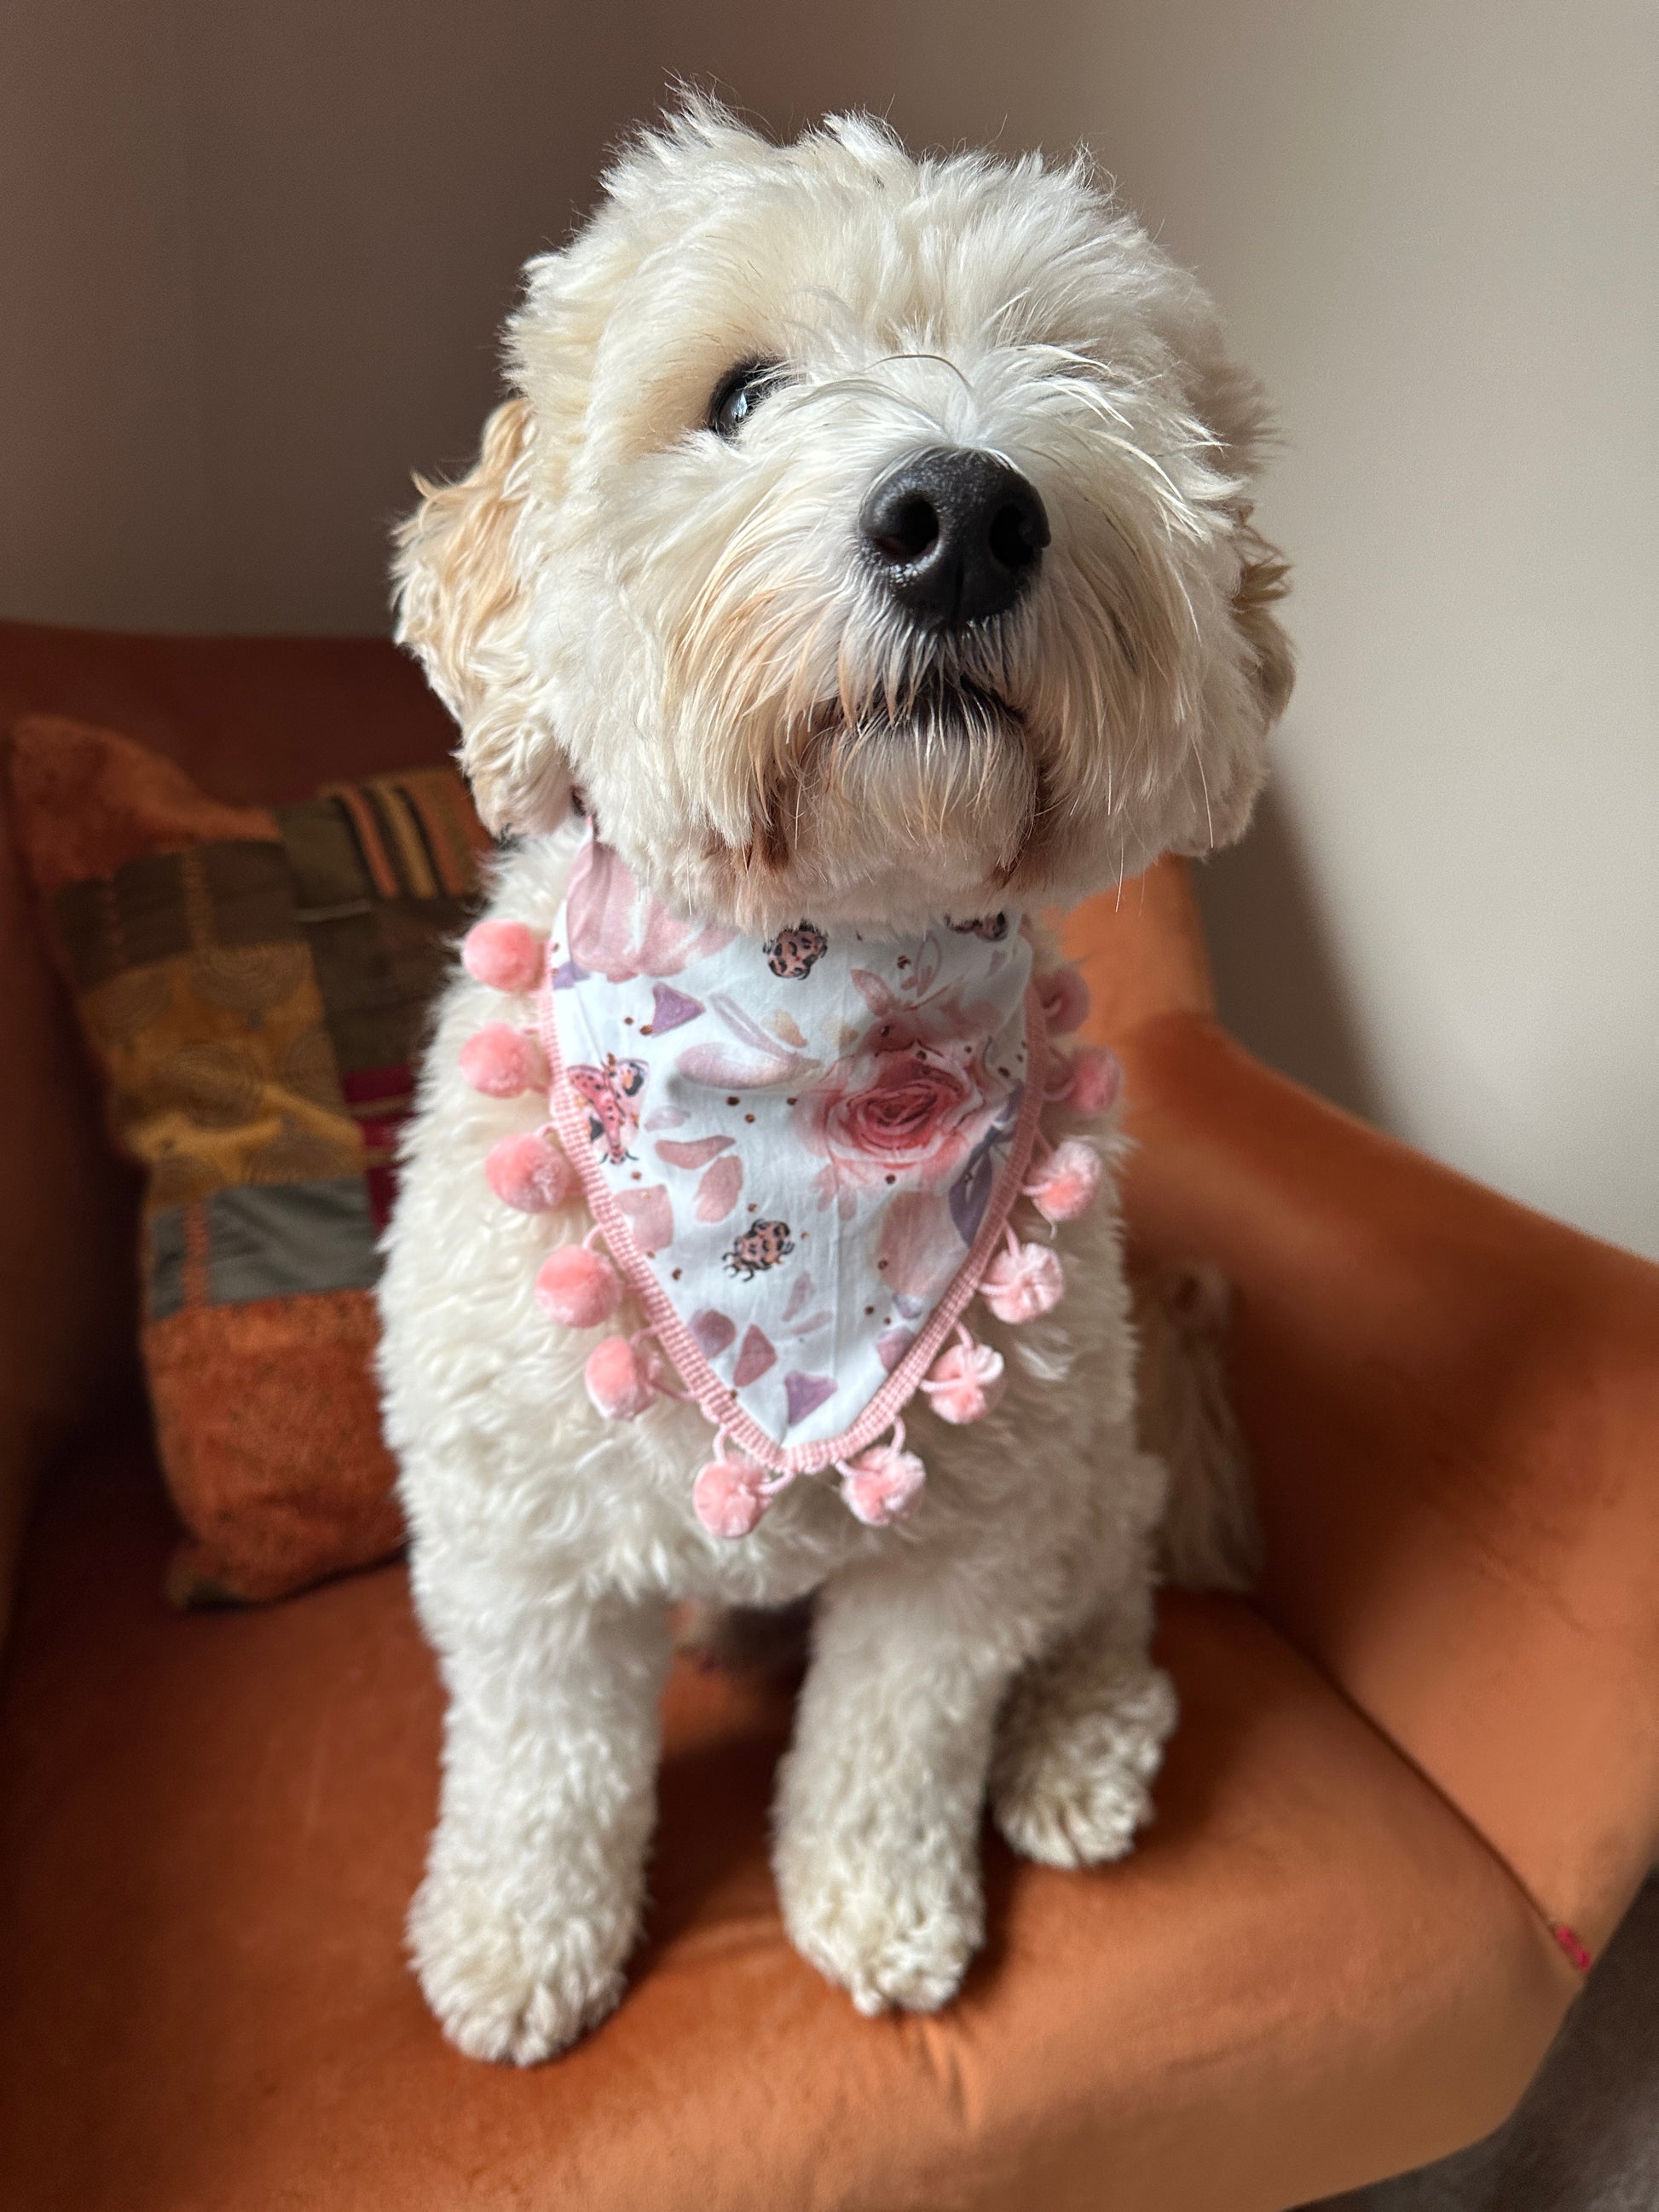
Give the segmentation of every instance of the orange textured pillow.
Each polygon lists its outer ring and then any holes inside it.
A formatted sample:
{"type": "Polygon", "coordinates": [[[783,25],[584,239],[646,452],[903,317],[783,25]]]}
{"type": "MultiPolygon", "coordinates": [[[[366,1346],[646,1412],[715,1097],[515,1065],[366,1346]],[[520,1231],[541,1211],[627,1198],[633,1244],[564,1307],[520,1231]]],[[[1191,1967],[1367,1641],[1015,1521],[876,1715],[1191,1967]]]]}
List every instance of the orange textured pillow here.
{"type": "Polygon", "coordinates": [[[465,922],[487,840],[453,769],[428,768],[322,790],[313,800],[261,810],[220,805],[162,757],[112,732],[44,715],[20,721],[10,749],[19,836],[104,1086],[113,1138],[143,1168],[143,1346],[161,1464],[188,1536],[174,1559],[168,1589],[179,1603],[270,1599],[395,1551],[403,1538],[372,1375],[376,1239],[391,1200],[392,1141],[410,1097],[410,1062],[451,943],[465,922]]]}

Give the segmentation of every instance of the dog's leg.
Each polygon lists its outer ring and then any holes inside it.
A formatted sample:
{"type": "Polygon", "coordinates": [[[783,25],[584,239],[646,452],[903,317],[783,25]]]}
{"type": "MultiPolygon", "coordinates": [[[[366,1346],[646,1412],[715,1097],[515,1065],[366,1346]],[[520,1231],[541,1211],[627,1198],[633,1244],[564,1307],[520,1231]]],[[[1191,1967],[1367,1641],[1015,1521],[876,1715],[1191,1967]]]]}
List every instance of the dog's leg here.
{"type": "Polygon", "coordinates": [[[795,1947],[870,2014],[890,2006],[931,2010],[950,1999],[983,1937],[979,1828],[996,1715],[1012,1675],[1039,1638],[1020,1621],[1013,1591],[985,1560],[941,1562],[920,1547],[849,1570],[824,1586],[814,1624],[811,1661],[798,1709],[794,1741],[780,1774],[774,1861],[786,1923],[795,1947]]]}
{"type": "Polygon", "coordinates": [[[994,1816],[1009,1844],[1022,1855],[1049,1865],[1070,1868],[1108,1863],[1128,1853],[1138,1830],[1151,1816],[1150,1789],[1178,1713],[1173,1686],[1147,1655],[1152,1619],[1152,1584],[1141,1545],[1119,1554],[1115,1586],[1084,1622],[1027,1668],[1014,1686],[1000,1717],[990,1781],[994,1816]]]}
{"type": "Polygon", "coordinates": [[[529,2064],[561,2050],[613,2008],[638,1928],[645,1857],[653,1820],[659,1739],[657,1705],[670,1651],[665,1610],[613,1601],[598,1605],[455,1574],[452,1566],[426,1610],[449,1690],[441,1814],[408,1926],[411,1954],[425,1995],[452,2041],[471,2056],[529,2064]]]}

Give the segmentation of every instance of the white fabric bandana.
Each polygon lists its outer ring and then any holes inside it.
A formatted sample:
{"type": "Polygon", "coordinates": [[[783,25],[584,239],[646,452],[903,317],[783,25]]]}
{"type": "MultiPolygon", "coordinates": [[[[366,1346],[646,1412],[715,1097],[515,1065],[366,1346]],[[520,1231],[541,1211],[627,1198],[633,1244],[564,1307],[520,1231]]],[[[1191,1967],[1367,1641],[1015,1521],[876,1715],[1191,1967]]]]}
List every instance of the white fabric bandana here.
{"type": "Polygon", "coordinates": [[[578,858],[547,951],[539,1029],[550,1075],[550,1117],[615,1262],[645,1307],[657,1342],[717,1429],[780,1478],[839,1466],[887,1431],[927,1374],[1001,1244],[1009,1206],[1026,1176],[1042,1100],[1046,1051],[1028,944],[1013,915],[938,926],[902,939],[799,923],[765,942],[678,921],[636,883],[617,855],[591,836],[578,858]]]}

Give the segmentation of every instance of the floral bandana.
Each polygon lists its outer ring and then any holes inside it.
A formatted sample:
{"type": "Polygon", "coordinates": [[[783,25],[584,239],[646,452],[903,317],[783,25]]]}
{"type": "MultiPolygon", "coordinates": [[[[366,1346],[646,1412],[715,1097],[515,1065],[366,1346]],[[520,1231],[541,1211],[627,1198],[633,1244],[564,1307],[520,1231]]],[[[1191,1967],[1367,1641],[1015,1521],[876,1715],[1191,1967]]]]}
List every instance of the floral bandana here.
{"type": "MultiPolygon", "coordinates": [[[[850,1510],[877,1524],[909,1510],[926,1472],[903,1443],[902,1409],[920,1389],[949,1421],[976,1419],[1001,1382],[1001,1357],[969,1335],[961,1313],[977,1291],[1004,1320],[1044,1312],[1064,1287],[1053,1251],[1018,1243],[1007,1215],[1023,1191],[1050,1220],[1070,1218],[1093,1197],[1101,1163],[1088,1145],[1064,1144],[1027,1184],[1048,1073],[1043,988],[1033,984],[1031,945],[1014,916],[949,921],[903,938],[799,922],[765,941],[677,919],[591,834],[544,945],[517,923],[482,923],[464,948],[472,974],[509,990],[541,983],[537,1038],[492,1024],[462,1050],[468,1079],[497,1097],[546,1085],[550,1121],[541,1133],[503,1140],[486,1167],[498,1196],[532,1211],[563,1203],[579,1182],[595,1224],[584,1243],[556,1247],[537,1279],[543,1309],[562,1324],[589,1328],[610,1318],[631,1288],[649,1326],[599,1343],[586,1364],[587,1389],[602,1413],[631,1419],[663,1391],[698,1403],[717,1431],[715,1456],[693,1487],[697,1514],[718,1534],[747,1534],[774,1493],[799,1474],[838,1469],[850,1510]]],[[[1073,971],[1060,971],[1060,1003],[1073,1006],[1087,997],[1073,971]]]]}
{"type": "Polygon", "coordinates": [[[662,1346],[703,1408],[761,1464],[778,1472],[817,1472],[856,1451],[889,1426],[937,1354],[995,1244],[1030,1155],[1041,1091],[1041,1019],[1028,1006],[1030,946],[1006,918],[898,939],[824,933],[805,920],[767,942],[679,923],[637,885],[617,854],[591,838],[582,849],[549,946],[541,1036],[550,1065],[553,1121],[615,1261],[647,1310],[662,1346]]]}

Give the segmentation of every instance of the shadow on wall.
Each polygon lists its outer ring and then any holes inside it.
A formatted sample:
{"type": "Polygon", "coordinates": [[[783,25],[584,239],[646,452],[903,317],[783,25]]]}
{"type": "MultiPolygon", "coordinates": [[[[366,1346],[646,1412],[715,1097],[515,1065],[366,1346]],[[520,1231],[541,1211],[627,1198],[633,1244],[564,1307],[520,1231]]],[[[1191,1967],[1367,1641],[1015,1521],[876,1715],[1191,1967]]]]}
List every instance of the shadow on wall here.
{"type": "Polygon", "coordinates": [[[1279,788],[1269,787],[1246,839],[1194,870],[1194,882],[1208,939],[1221,1018],[1232,1034],[1269,1064],[1369,1121],[1385,1121],[1381,1086],[1344,988],[1342,972],[1290,809],[1279,788]]]}

